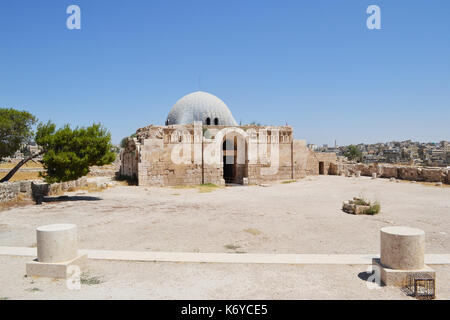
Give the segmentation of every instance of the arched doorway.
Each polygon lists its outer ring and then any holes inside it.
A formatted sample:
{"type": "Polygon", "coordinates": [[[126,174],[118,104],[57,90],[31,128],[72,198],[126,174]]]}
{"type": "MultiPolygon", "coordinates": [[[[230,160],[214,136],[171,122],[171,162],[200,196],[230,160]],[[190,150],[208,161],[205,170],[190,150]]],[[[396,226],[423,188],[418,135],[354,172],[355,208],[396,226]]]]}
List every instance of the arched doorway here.
{"type": "Polygon", "coordinates": [[[223,177],[226,184],[243,184],[243,178],[248,176],[247,146],[245,138],[238,134],[227,134],[224,139],[222,144],[223,158],[223,177]]]}

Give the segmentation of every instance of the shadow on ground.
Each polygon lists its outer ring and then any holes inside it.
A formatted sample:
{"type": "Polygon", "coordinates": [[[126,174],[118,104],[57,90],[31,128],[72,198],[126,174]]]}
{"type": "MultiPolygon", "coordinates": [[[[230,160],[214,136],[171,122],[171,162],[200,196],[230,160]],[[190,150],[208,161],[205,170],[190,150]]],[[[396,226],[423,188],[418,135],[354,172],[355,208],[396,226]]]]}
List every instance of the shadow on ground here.
{"type": "Polygon", "coordinates": [[[42,200],[42,202],[56,202],[75,201],[97,201],[102,200],[102,199],[98,197],[88,196],[60,196],[58,197],[44,197],[42,200]]]}
{"type": "Polygon", "coordinates": [[[368,281],[369,277],[374,273],[372,272],[367,272],[366,271],[358,273],[358,278],[359,278],[364,281],[368,281]]]}

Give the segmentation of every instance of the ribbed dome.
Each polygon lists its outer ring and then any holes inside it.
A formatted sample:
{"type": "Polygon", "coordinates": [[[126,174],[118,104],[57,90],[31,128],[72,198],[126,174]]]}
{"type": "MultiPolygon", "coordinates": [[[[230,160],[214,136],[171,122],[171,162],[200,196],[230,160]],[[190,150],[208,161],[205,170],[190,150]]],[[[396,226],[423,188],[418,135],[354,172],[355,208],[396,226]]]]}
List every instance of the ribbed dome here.
{"type": "Polygon", "coordinates": [[[170,111],[165,125],[184,124],[189,124],[195,121],[201,121],[205,125],[212,125],[219,124],[217,125],[237,126],[237,124],[226,104],[222,100],[215,96],[205,92],[199,91],[186,95],[177,101],[170,111]]]}

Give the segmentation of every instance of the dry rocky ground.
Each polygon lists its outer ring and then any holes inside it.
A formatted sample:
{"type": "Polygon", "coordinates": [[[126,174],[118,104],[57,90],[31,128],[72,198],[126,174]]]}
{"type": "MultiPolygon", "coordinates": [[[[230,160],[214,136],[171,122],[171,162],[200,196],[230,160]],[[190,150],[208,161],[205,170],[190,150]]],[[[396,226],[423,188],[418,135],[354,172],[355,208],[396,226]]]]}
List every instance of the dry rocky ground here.
{"type": "MultiPolygon", "coordinates": [[[[336,176],[317,176],[290,183],[275,183],[268,186],[228,187],[200,193],[198,188],[171,188],[120,186],[93,193],[83,192],[70,193],[72,201],[48,202],[41,205],[18,206],[0,212],[0,246],[35,247],[35,228],[41,225],[66,222],[78,224],[79,232],[79,247],[85,249],[156,251],[269,253],[338,253],[363,254],[379,252],[379,229],[384,226],[403,225],[423,229],[426,233],[426,253],[450,253],[450,188],[406,182],[391,182],[387,179],[351,178],[336,176]],[[342,210],[342,201],[362,196],[381,203],[381,213],[373,216],[345,214],[342,210]]],[[[0,298],[212,298],[337,299],[399,299],[407,297],[397,289],[384,287],[379,290],[368,290],[361,273],[367,271],[367,266],[326,266],[197,264],[189,263],[156,263],[89,261],[88,274],[102,280],[97,284],[84,284],[81,291],[67,291],[63,281],[24,278],[25,263],[30,258],[16,257],[0,257],[0,298]]],[[[450,266],[436,266],[439,298],[450,299],[450,266]]]]}

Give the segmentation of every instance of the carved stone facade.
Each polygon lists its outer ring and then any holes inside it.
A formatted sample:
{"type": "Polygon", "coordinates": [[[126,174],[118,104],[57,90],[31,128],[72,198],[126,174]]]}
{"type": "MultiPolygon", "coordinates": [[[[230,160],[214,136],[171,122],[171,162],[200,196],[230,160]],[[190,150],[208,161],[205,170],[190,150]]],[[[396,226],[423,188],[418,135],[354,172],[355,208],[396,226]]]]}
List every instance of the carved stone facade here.
{"type": "Polygon", "coordinates": [[[307,148],[305,140],[293,140],[293,129],[288,126],[275,127],[250,125],[246,126],[235,126],[205,125],[201,122],[186,125],[148,126],[137,130],[135,138],[130,138],[121,154],[121,164],[120,175],[137,179],[138,185],[153,186],[194,185],[209,183],[221,185],[227,183],[246,184],[259,184],[267,181],[297,179],[313,174],[319,174],[320,169],[322,174],[328,174],[331,163],[336,162],[336,154],[328,155],[324,158],[307,148]]]}

